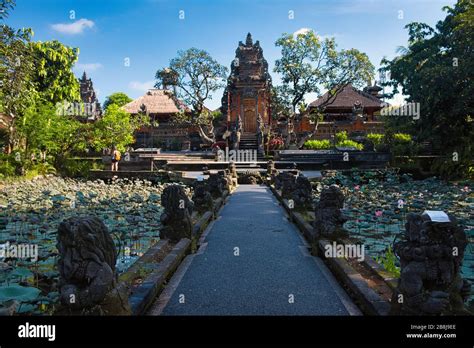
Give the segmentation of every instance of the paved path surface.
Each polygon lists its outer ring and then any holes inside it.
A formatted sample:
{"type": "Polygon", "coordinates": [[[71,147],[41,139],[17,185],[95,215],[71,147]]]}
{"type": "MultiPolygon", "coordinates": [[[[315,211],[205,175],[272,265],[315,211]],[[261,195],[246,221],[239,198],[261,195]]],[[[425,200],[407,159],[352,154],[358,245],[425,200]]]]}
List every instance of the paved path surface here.
{"type": "Polygon", "coordinates": [[[165,290],[149,312],[150,315],[354,315],[361,314],[327,269],[321,260],[309,255],[304,241],[294,225],[287,220],[285,212],[271,192],[267,187],[254,185],[240,185],[221,211],[220,217],[211,225],[204,244],[198,253],[190,256],[183,262],[165,290]]]}

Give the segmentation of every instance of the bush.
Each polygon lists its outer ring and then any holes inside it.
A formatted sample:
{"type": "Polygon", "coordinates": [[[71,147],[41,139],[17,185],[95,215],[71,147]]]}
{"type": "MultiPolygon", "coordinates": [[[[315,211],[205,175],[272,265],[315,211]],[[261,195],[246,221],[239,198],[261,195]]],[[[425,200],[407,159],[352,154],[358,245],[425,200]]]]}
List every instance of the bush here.
{"type": "Polygon", "coordinates": [[[384,254],[376,258],[376,261],[380,264],[389,272],[395,275],[397,278],[400,277],[400,267],[397,266],[398,260],[394,252],[393,251],[391,246],[389,246],[387,250],[386,250],[384,254]]]}
{"type": "Polygon", "coordinates": [[[414,155],[415,151],[415,147],[411,137],[411,135],[404,133],[394,133],[393,136],[392,148],[391,149],[394,156],[410,155],[414,155]]]}
{"type": "Polygon", "coordinates": [[[0,161],[0,178],[8,177],[16,175],[15,174],[15,166],[9,162],[7,161],[4,162],[0,161]]]}
{"type": "Polygon", "coordinates": [[[400,143],[407,143],[412,141],[412,138],[410,134],[402,133],[395,133],[393,136],[394,141],[400,143]]]}
{"type": "Polygon", "coordinates": [[[13,155],[0,154],[0,178],[10,177],[15,175],[18,169],[17,170],[18,165],[16,161],[15,160],[13,155]]]}
{"type": "Polygon", "coordinates": [[[363,145],[363,144],[358,143],[352,140],[344,140],[340,142],[338,142],[336,146],[341,147],[353,147],[359,150],[362,150],[364,146],[363,145]]]}
{"type": "Polygon", "coordinates": [[[367,134],[367,139],[371,141],[374,145],[375,146],[381,145],[383,141],[384,136],[383,134],[371,133],[369,134],[367,134]]]}
{"type": "Polygon", "coordinates": [[[340,131],[342,132],[337,132],[335,136],[336,140],[336,144],[339,144],[347,140],[348,140],[348,138],[347,131],[340,131]]]}
{"type": "MultiPolygon", "coordinates": [[[[363,150],[363,144],[358,143],[352,140],[348,139],[346,130],[342,132],[336,133],[336,147],[353,147],[359,150],[363,150]]],[[[322,140],[309,140],[305,142],[304,147],[307,149],[329,149],[333,147],[330,140],[326,139],[322,140]]]]}
{"type": "Polygon", "coordinates": [[[40,163],[33,165],[32,169],[37,171],[39,175],[43,175],[44,176],[50,174],[56,174],[56,170],[54,166],[51,164],[47,162],[44,162],[40,163]]]}
{"type": "Polygon", "coordinates": [[[280,137],[275,137],[270,140],[269,146],[271,150],[278,150],[283,148],[284,146],[284,142],[282,138],[280,137]]]}
{"type": "Polygon", "coordinates": [[[323,140],[309,140],[305,142],[304,147],[307,149],[311,149],[315,150],[320,149],[330,149],[331,147],[331,143],[329,140],[325,139],[323,140]]]}
{"type": "Polygon", "coordinates": [[[74,178],[80,177],[85,178],[89,177],[89,172],[94,166],[92,162],[83,160],[67,159],[64,163],[60,170],[63,175],[74,178]]]}

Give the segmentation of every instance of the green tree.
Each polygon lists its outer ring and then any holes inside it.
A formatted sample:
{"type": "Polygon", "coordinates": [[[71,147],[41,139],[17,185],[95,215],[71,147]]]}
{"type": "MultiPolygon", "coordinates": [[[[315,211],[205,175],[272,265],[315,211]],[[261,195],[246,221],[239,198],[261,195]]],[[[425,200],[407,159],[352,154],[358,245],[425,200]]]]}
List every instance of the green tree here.
{"type": "Polygon", "coordinates": [[[79,83],[72,70],[75,63],[78,59],[79,49],[66,46],[55,40],[44,42],[34,42],[30,43],[32,50],[32,59],[34,60],[35,68],[34,82],[41,98],[54,104],[64,101],[72,102],[75,101],[80,101],[79,83]]]}
{"type": "Polygon", "coordinates": [[[83,151],[87,148],[88,134],[88,129],[89,125],[80,122],[70,117],[58,114],[54,105],[48,102],[40,102],[29,107],[19,121],[17,126],[23,148],[24,157],[29,159],[31,154],[35,154],[41,152],[45,156],[50,154],[56,166],[60,167],[63,160],[69,156],[72,152],[83,151]]]}
{"type": "Polygon", "coordinates": [[[31,48],[29,44],[33,33],[31,29],[23,29],[17,30],[5,25],[0,25],[0,112],[4,113],[8,116],[7,134],[8,142],[7,151],[11,152],[13,147],[17,146],[18,140],[15,129],[15,123],[18,117],[33,103],[37,96],[34,84],[32,78],[34,71],[34,66],[31,57],[31,48]]]}
{"type": "Polygon", "coordinates": [[[96,150],[101,151],[105,149],[109,149],[116,146],[119,151],[125,151],[127,147],[135,142],[134,135],[135,131],[144,126],[149,125],[149,118],[145,115],[140,114],[133,117],[128,113],[120,108],[118,105],[112,104],[107,108],[103,117],[93,124],[93,130],[92,145],[96,150]]]}
{"type": "Polygon", "coordinates": [[[270,91],[271,95],[271,102],[272,118],[276,120],[281,117],[285,117],[291,114],[292,110],[292,106],[290,103],[290,98],[286,92],[288,92],[281,86],[272,86],[270,91]]]}
{"type": "Polygon", "coordinates": [[[8,17],[9,13],[15,6],[15,0],[0,0],[0,20],[3,20],[8,17]]]}
{"type": "MultiPolygon", "coordinates": [[[[308,115],[314,122],[315,126],[312,132],[299,140],[298,147],[303,147],[305,141],[314,135],[326,107],[333,103],[338,93],[350,83],[357,87],[374,77],[374,67],[369,60],[366,54],[355,49],[343,50],[338,51],[334,38],[321,39],[312,30],[297,35],[283,34],[275,43],[276,47],[281,47],[281,58],[276,61],[274,71],[281,75],[282,84],[279,88],[281,96],[286,96],[291,107],[291,113],[288,117],[290,125],[296,117],[297,111],[304,103],[305,96],[309,93],[320,93],[322,88],[329,90],[330,98],[318,107],[313,114],[308,115]]],[[[287,145],[291,137],[287,136],[287,145]]]]}
{"type": "Polygon", "coordinates": [[[116,92],[107,97],[103,105],[103,109],[105,110],[111,105],[116,105],[120,107],[121,107],[134,100],[129,97],[129,96],[122,92],[116,92]]]}
{"type": "Polygon", "coordinates": [[[224,80],[226,78],[228,69],[220,64],[210,56],[209,52],[195,48],[191,48],[185,51],[178,51],[178,56],[170,61],[169,67],[157,71],[155,78],[157,79],[156,87],[168,87],[173,86],[179,98],[192,107],[192,113],[183,112],[179,119],[185,124],[190,124],[195,125],[198,129],[202,139],[209,143],[215,142],[214,127],[213,120],[215,119],[215,115],[204,107],[204,101],[212,99],[212,93],[224,87],[225,87],[224,80]]]}
{"type": "Polygon", "coordinates": [[[448,15],[433,28],[423,23],[411,23],[406,26],[409,36],[408,47],[399,50],[400,55],[391,60],[383,59],[381,73],[390,73],[390,79],[384,84],[393,88],[393,94],[401,92],[407,97],[407,102],[420,103],[420,117],[417,121],[404,116],[396,123],[393,131],[409,131],[418,142],[429,140],[433,142],[434,148],[440,148],[446,158],[435,161],[434,166],[440,174],[453,177],[462,176],[473,170],[472,161],[474,130],[473,118],[474,104],[474,85],[471,80],[474,69],[474,52],[471,47],[474,40],[474,7],[469,0],[460,0],[452,7],[443,7],[448,15]]]}

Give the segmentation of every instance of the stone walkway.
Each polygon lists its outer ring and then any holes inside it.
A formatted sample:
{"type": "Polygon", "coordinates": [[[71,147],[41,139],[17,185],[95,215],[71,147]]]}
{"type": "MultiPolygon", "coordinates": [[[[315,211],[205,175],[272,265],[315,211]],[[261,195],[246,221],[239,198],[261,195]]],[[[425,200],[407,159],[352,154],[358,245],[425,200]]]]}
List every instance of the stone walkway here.
{"type": "Polygon", "coordinates": [[[284,210],[267,187],[254,185],[240,185],[221,211],[220,216],[210,227],[204,243],[198,253],[187,257],[173,277],[165,290],[149,312],[150,315],[360,315],[360,312],[337,282],[321,260],[309,255],[306,244],[293,224],[288,221],[284,210]]]}

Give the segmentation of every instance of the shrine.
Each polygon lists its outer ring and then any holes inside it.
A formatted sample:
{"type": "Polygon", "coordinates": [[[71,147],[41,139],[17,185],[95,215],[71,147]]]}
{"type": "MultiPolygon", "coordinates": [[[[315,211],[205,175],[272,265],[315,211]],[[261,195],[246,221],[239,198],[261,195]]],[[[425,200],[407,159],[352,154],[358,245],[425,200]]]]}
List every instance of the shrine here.
{"type": "Polygon", "coordinates": [[[263,55],[263,51],[258,40],[254,44],[251,35],[249,32],[246,38],[245,45],[241,40],[236,51],[236,56],[231,65],[231,71],[222,100],[222,113],[227,116],[227,124],[232,130],[238,122],[240,116],[242,124],[242,133],[252,135],[258,133],[258,123],[259,114],[262,119],[263,124],[267,125],[271,123],[270,110],[270,97],[271,79],[268,69],[268,64],[263,55]]]}
{"type": "Polygon", "coordinates": [[[84,104],[85,111],[87,116],[90,120],[94,120],[101,117],[103,112],[95,91],[93,85],[91,78],[88,78],[85,71],[82,76],[79,80],[80,90],[81,99],[84,104]]]}

